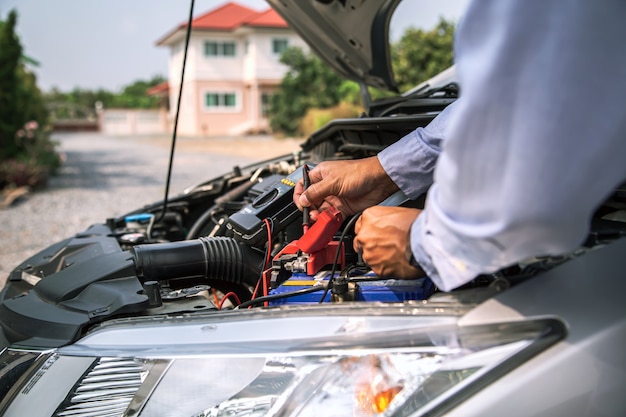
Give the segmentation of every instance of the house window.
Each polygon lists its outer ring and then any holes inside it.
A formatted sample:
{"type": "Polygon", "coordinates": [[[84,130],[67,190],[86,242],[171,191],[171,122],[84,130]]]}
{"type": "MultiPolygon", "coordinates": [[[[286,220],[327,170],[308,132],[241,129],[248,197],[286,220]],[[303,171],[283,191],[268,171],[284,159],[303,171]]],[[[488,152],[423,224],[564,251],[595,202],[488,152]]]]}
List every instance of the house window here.
{"type": "Polygon", "coordinates": [[[267,93],[262,93],[261,96],[261,116],[265,118],[267,118],[269,113],[269,111],[271,104],[271,94],[267,93]]]}
{"type": "Polygon", "coordinates": [[[209,41],[204,42],[204,52],[205,56],[209,57],[224,56],[232,57],[236,56],[236,46],[235,42],[229,41],[223,42],[209,41]]]}
{"type": "Polygon", "coordinates": [[[233,42],[225,42],[222,44],[223,48],[223,55],[232,57],[235,56],[236,49],[235,47],[235,43],[233,42]]]}
{"type": "Polygon", "coordinates": [[[204,46],[205,56],[217,56],[218,54],[218,43],[216,42],[205,42],[204,46]]]}
{"type": "Polygon", "coordinates": [[[237,107],[237,101],[236,94],[232,92],[218,93],[211,92],[205,94],[205,104],[206,108],[213,110],[224,109],[233,109],[237,107]]]}
{"type": "Polygon", "coordinates": [[[227,94],[223,94],[223,97],[224,107],[236,107],[236,98],[234,93],[225,93],[227,94]]]}
{"type": "Polygon", "coordinates": [[[283,53],[288,47],[288,39],[281,38],[277,38],[272,40],[272,52],[279,55],[283,53]]]}
{"type": "Polygon", "coordinates": [[[206,107],[211,108],[218,107],[219,105],[219,94],[215,93],[207,93],[205,97],[206,97],[205,101],[206,105],[206,107]]]}

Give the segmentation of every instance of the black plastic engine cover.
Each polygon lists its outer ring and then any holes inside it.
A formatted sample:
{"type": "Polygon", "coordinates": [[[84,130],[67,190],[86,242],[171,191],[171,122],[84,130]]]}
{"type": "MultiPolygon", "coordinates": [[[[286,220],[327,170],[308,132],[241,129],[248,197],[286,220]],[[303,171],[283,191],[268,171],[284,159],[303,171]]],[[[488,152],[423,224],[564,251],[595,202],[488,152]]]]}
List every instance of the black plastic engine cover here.
{"type": "Polygon", "coordinates": [[[115,238],[109,236],[111,232],[105,225],[97,225],[76,236],[53,245],[25,261],[11,273],[5,287],[0,294],[0,328],[2,332],[2,345],[23,345],[31,347],[58,347],[75,341],[90,325],[111,317],[141,311],[148,307],[148,298],[143,292],[143,287],[135,275],[133,256],[119,247],[115,238]]]}

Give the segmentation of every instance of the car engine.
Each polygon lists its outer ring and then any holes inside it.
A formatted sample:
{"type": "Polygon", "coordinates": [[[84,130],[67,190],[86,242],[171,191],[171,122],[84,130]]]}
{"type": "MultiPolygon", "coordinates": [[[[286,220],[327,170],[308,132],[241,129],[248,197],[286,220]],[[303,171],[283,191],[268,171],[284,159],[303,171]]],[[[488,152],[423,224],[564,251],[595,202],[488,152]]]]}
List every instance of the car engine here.
{"type": "MultiPolygon", "coordinates": [[[[428,278],[416,280],[384,279],[375,275],[352,248],[354,217],[343,222],[340,214],[327,210],[304,234],[303,215],[292,202],[293,188],[304,172],[323,160],[356,159],[373,155],[419,126],[424,126],[454,98],[426,99],[429,111],[400,117],[374,117],[333,121],[304,142],[300,152],[245,167],[234,167],[230,173],[190,188],[166,202],[158,202],[90,227],[83,232],[51,246],[25,261],[10,274],[0,302],[0,323],[4,345],[26,343],[30,346],[58,347],[75,341],[91,329],[109,319],[139,316],[179,316],[200,312],[300,304],[360,302],[398,302],[426,300],[438,291],[428,278]]],[[[625,235],[626,188],[622,187],[597,213],[588,242],[579,251],[586,251],[625,235]]],[[[468,286],[505,288],[577,255],[573,253],[567,257],[536,259],[475,280],[468,286]]],[[[411,201],[399,192],[381,204],[423,207],[424,201],[411,201]]]]}

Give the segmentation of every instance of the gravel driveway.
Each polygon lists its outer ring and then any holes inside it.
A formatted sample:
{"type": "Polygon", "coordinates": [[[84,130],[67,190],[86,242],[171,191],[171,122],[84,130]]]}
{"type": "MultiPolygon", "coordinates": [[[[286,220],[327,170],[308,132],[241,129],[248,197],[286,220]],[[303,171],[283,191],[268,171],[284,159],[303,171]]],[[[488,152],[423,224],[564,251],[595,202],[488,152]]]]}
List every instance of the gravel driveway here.
{"type": "MultiPolygon", "coordinates": [[[[58,135],[54,139],[60,142],[59,150],[65,154],[66,160],[58,175],[52,178],[48,188],[28,195],[8,208],[0,211],[0,282],[3,283],[8,273],[24,260],[49,245],[83,230],[91,224],[103,222],[107,218],[122,214],[146,204],[163,198],[169,154],[169,139],[164,137],[108,137],[98,133],[58,135]]],[[[170,194],[179,194],[187,187],[230,171],[234,165],[245,165],[252,162],[293,151],[299,147],[296,140],[277,140],[270,137],[252,137],[246,138],[178,139],[170,194]]]]}

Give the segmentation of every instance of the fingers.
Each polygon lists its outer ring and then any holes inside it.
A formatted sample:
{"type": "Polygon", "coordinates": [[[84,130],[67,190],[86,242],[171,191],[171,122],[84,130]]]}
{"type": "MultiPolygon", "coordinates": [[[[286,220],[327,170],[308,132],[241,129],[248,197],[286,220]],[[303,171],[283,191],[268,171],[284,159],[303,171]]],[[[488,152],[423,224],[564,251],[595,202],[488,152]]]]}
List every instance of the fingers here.
{"type": "Polygon", "coordinates": [[[330,180],[323,180],[314,183],[314,179],[310,179],[312,183],[305,192],[304,190],[299,197],[299,205],[303,207],[317,207],[321,206],[324,202],[325,198],[334,194],[332,191],[332,185],[330,180]]]}
{"type": "Polygon", "coordinates": [[[356,253],[360,255],[364,254],[363,253],[363,244],[360,239],[359,236],[359,231],[361,230],[362,224],[362,216],[360,216],[357,220],[354,227],[355,235],[354,239],[353,240],[353,247],[356,253]]]}
{"type": "Polygon", "coordinates": [[[302,178],[295,184],[293,201],[301,211],[305,207],[313,207],[321,205],[325,196],[330,194],[326,189],[328,188],[327,183],[332,182],[328,180],[325,181],[322,173],[322,169],[318,166],[309,171],[309,175],[310,185],[307,190],[304,190],[304,181],[302,178]]]}
{"type": "Polygon", "coordinates": [[[406,255],[406,246],[411,225],[419,214],[419,210],[396,207],[389,207],[375,206],[364,211],[362,215],[355,224],[355,231],[356,235],[353,241],[353,246],[356,252],[362,255],[363,259],[372,269],[379,276],[402,278],[415,278],[423,275],[423,271],[417,269],[410,264],[406,255]]]}

